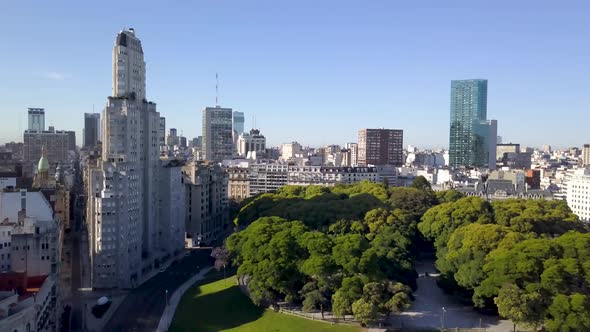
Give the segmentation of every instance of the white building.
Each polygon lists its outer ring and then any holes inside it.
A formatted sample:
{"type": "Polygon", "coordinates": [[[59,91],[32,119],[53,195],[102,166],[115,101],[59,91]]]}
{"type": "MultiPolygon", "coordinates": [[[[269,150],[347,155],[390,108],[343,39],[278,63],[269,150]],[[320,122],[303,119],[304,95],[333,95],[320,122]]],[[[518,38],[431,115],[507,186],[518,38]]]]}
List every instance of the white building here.
{"type": "Polygon", "coordinates": [[[251,164],[248,176],[250,183],[250,196],[260,193],[271,192],[277,191],[280,188],[288,183],[288,165],[280,163],[257,163],[255,164],[251,164]]]}
{"type": "Polygon", "coordinates": [[[240,157],[248,157],[248,155],[260,156],[264,154],[266,150],[266,141],[265,136],[262,135],[258,129],[253,129],[248,133],[244,133],[240,134],[237,140],[237,152],[240,157]]]}
{"type": "Polygon", "coordinates": [[[0,331],[57,331],[57,308],[59,307],[56,281],[56,277],[58,273],[61,248],[61,237],[59,221],[54,219],[53,209],[41,192],[28,192],[22,190],[18,192],[0,192],[0,239],[2,246],[0,263],[3,267],[0,277],[0,331]]]}
{"type": "Polygon", "coordinates": [[[350,166],[354,167],[358,166],[358,143],[346,143],[346,149],[350,150],[350,166]]]}
{"type": "Polygon", "coordinates": [[[375,182],[379,181],[379,174],[375,167],[342,167],[320,166],[289,166],[287,184],[292,185],[314,185],[333,186],[337,184],[349,184],[359,182],[365,180],[375,182]]]}
{"type": "Polygon", "coordinates": [[[281,145],[281,160],[287,160],[291,158],[293,158],[300,157],[302,152],[302,148],[300,144],[296,142],[292,142],[290,143],[286,143],[281,145]]]}
{"type": "Polygon", "coordinates": [[[162,254],[162,250],[171,250],[170,242],[158,233],[164,228],[163,223],[176,224],[176,220],[161,220],[160,202],[168,192],[162,192],[160,154],[162,120],[156,109],[156,103],[146,101],[145,65],[141,43],[132,28],[118,33],[113,52],[113,96],[109,97],[107,105],[103,113],[102,161],[88,170],[87,192],[88,190],[87,219],[90,240],[91,274],[92,286],[96,288],[134,288],[152,276],[155,269],[162,264],[162,257],[171,257],[178,248],[171,253],[162,254]]]}
{"type": "Polygon", "coordinates": [[[579,169],[570,172],[569,176],[567,177],[566,198],[568,205],[575,215],[576,214],[581,220],[590,221],[590,169],[579,169]]]}

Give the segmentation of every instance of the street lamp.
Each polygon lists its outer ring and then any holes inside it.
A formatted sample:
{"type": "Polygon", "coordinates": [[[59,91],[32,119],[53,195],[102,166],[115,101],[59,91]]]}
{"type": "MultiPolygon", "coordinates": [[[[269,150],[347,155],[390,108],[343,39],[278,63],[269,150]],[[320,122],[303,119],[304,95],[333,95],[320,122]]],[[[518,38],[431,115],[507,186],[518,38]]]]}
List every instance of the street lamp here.
{"type": "Polygon", "coordinates": [[[166,323],[166,330],[168,330],[170,324],[169,320],[170,320],[168,316],[169,315],[168,300],[168,291],[169,290],[165,289],[165,305],[166,323]]]}
{"type": "Polygon", "coordinates": [[[441,330],[443,330],[444,332],[445,326],[445,311],[446,313],[445,307],[442,307],[441,325],[441,330]]]}

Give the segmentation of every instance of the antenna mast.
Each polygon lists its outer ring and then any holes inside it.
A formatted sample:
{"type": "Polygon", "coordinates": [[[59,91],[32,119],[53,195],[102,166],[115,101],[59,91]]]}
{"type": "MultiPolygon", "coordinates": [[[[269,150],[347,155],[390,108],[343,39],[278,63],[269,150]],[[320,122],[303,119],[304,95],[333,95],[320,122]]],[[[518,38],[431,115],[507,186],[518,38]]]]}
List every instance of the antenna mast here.
{"type": "Polygon", "coordinates": [[[218,74],[216,71],[216,84],[215,89],[216,87],[216,92],[215,103],[217,107],[219,107],[218,98],[218,82],[219,84],[218,78],[218,74]]]}

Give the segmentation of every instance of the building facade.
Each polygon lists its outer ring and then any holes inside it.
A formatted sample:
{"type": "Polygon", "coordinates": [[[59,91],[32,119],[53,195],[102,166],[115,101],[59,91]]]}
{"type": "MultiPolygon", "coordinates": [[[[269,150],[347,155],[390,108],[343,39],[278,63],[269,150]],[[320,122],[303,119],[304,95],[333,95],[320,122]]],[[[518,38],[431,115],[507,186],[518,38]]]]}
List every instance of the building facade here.
{"type": "Polygon", "coordinates": [[[100,140],[100,113],[85,113],[84,116],[83,144],[83,147],[88,148],[93,148],[97,145],[100,140]]]}
{"type": "Polygon", "coordinates": [[[582,221],[590,221],[590,169],[579,169],[570,171],[567,179],[566,198],[568,205],[574,214],[576,214],[582,221]]]}
{"type": "Polygon", "coordinates": [[[187,237],[193,239],[193,243],[200,243],[209,244],[220,237],[229,225],[228,194],[228,175],[223,168],[217,164],[212,162],[199,162],[195,161],[183,167],[183,171],[186,190],[186,209],[187,207],[185,226],[187,237]]]}
{"type": "Polygon", "coordinates": [[[40,158],[42,153],[42,148],[45,147],[47,154],[47,158],[56,164],[65,163],[69,160],[70,151],[75,151],[75,132],[71,131],[57,131],[50,127],[50,129],[46,131],[25,131],[23,137],[23,148],[25,172],[30,175],[34,166],[40,158]]]}
{"type": "Polygon", "coordinates": [[[495,163],[491,163],[496,157],[495,149],[497,137],[497,123],[493,120],[487,122],[487,107],[488,81],[483,79],[472,79],[470,80],[452,80],[451,85],[450,122],[449,165],[453,167],[486,167],[495,168],[495,163]]]}
{"type": "Polygon", "coordinates": [[[170,258],[180,255],[184,244],[186,210],[186,206],[184,178],[182,170],[182,164],[175,159],[170,161],[162,161],[163,165],[160,169],[160,178],[159,189],[160,195],[158,211],[159,210],[157,241],[160,245],[159,250],[159,263],[167,262],[170,258]]]}
{"type": "Polygon", "coordinates": [[[165,117],[160,116],[159,131],[159,143],[160,147],[166,145],[166,121],[165,117]]]}
{"type": "Polygon", "coordinates": [[[258,129],[253,129],[248,133],[243,133],[239,135],[237,142],[237,152],[240,157],[245,157],[264,156],[266,149],[266,139],[264,135],[262,135],[258,129]]]}
{"type": "Polygon", "coordinates": [[[245,133],[244,124],[245,124],[245,120],[244,113],[242,112],[237,111],[233,111],[232,126],[233,130],[233,134],[236,139],[242,134],[245,133]]]}
{"type": "Polygon", "coordinates": [[[582,164],[583,166],[587,166],[590,165],[590,144],[584,144],[582,150],[582,164]]]}
{"type": "Polygon", "coordinates": [[[248,174],[249,176],[249,168],[233,167],[227,169],[228,177],[228,198],[236,202],[240,202],[246,198],[250,197],[250,188],[248,174]]]}
{"type": "Polygon", "coordinates": [[[162,167],[159,157],[161,116],[156,110],[156,104],[145,99],[145,65],[141,43],[132,28],[121,32],[117,36],[113,50],[113,96],[109,97],[102,115],[102,146],[101,159],[87,169],[87,220],[90,240],[91,276],[92,288],[131,288],[136,287],[153,275],[154,270],[165,263],[162,257],[172,257],[179,249],[173,249],[169,239],[158,232],[178,221],[174,220],[162,220],[160,205],[172,191],[162,190],[172,178],[162,179],[162,167]]]}
{"type": "Polygon", "coordinates": [[[202,130],[203,136],[202,151],[204,160],[218,162],[232,157],[235,150],[234,148],[233,135],[233,114],[231,108],[222,108],[217,106],[215,107],[208,107],[203,110],[202,130]]]}
{"type": "Polygon", "coordinates": [[[31,131],[35,131],[40,132],[45,131],[45,112],[43,108],[28,108],[28,130],[31,131]]]}
{"type": "Polygon", "coordinates": [[[358,166],[381,165],[387,165],[402,166],[403,162],[403,130],[395,129],[360,129],[358,135],[358,166]]]}

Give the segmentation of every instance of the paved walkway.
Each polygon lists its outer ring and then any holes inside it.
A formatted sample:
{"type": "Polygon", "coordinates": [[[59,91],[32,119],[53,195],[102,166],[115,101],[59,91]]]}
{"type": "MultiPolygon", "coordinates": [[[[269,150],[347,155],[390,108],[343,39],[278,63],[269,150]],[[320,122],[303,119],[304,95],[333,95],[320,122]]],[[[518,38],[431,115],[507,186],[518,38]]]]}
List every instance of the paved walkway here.
{"type": "Polygon", "coordinates": [[[481,314],[474,310],[472,306],[465,306],[457,302],[453,297],[446,294],[440,289],[436,283],[436,271],[434,265],[434,261],[417,262],[416,269],[420,276],[417,281],[418,288],[414,294],[415,300],[409,310],[399,315],[393,315],[390,321],[393,327],[400,328],[404,327],[421,328],[441,328],[441,326],[448,328],[476,328],[481,327],[490,332],[496,332],[512,331],[513,326],[512,322],[508,320],[504,320],[497,316],[489,316],[481,314]],[[429,277],[423,274],[428,271],[429,277]]]}
{"type": "Polygon", "coordinates": [[[168,304],[165,308],[157,328],[156,332],[163,332],[167,331],[171,324],[173,316],[180,301],[185,292],[191,287],[198,281],[204,278],[205,274],[210,271],[213,267],[209,267],[203,269],[197,274],[192,277],[184,283],[169,297],[168,304]]]}

